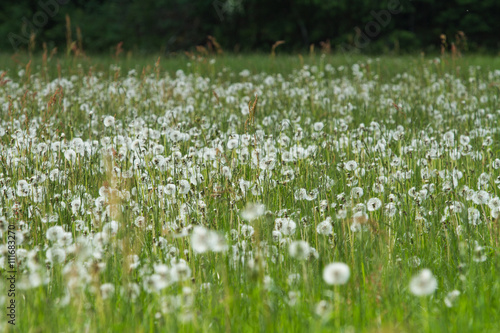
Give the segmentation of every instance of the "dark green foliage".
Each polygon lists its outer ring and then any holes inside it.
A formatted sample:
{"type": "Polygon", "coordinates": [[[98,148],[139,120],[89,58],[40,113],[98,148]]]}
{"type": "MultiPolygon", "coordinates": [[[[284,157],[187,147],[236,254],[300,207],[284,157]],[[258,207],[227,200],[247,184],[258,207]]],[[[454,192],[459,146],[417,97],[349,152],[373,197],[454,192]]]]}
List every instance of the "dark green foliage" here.
{"type": "Polygon", "coordinates": [[[439,34],[446,33],[449,48],[459,30],[468,36],[468,49],[498,51],[500,42],[497,34],[500,29],[500,2],[496,0],[452,0],[448,1],[428,0],[391,0],[378,2],[367,0],[189,0],[15,0],[3,0],[0,5],[0,48],[5,51],[16,49],[28,49],[28,43],[31,32],[36,32],[35,50],[40,50],[42,42],[46,42],[49,48],[56,46],[66,48],[66,13],[71,18],[72,40],[76,40],[76,27],[81,28],[84,50],[90,52],[111,51],[119,42],[123,42],[123,49],[144,52],[156,52],[160,50],[167,53],[193,49],[197,45],[207,45],[207,35],[213,35],[226,51],[269,51],[273,43],[284,39],[286,43],[279,50],[290,51],[307,50],[313,42],[318,49],[321,41],[330,40],[332,50],[338,49],[355,50],[363,53],[395,51],[440,51],[439,34]],[[383,16],[382,12],[392,8],[391,16],[383,16]],[[240,4],[229,9],[227,3],[240,4]],[[381,15],[378,21],[373,13],[381,15]]]}

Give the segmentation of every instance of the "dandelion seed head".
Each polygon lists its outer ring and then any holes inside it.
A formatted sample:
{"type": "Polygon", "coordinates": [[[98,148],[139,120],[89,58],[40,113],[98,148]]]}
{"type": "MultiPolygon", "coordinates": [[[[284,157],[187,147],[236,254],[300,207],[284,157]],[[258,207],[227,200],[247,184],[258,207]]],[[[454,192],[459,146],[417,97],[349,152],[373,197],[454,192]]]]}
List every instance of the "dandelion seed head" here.
{"type": "Polygon", "coordinates": [[[338,262],[328,264],[328,265],[324,267],[323,272],[323,279],[327,284],[332,285],[342,285],[347,283],[349,279],[350,275],[350,269],[346,264],[338,262]]]}
{"type": "Polygon", "coordinates": [[[300,260],[305,260],[309,257],[310,253],[310,248],[308,243],[304,241],[293,241],[289,246],[289,253],[292,257],[297,259],[300,260]]]}
{"type": "Polygon", "coordinates": [[[417,296],[426,296],[434,293],[438,286],[436,278],[433,276],[432,272],[428,269],[422,269],[420,273],[413,277],[410,282],[409,288],[412,293],[417,296]]]}
{"type": "Polygon", "coordinates": [[[245,209],[241,211],[241,217],[245,220],[250,222],[258,218],[263,215],[265,211],[265,207],[263,204],[257,203],[248,203],[245,208],[245,209]]]}

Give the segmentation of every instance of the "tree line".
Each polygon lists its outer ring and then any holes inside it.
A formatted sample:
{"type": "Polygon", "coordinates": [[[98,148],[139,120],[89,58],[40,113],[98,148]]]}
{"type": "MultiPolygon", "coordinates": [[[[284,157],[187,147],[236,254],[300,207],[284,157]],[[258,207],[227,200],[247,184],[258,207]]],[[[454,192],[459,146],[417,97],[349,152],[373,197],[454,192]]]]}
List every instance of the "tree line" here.
{"type": "Polygon", "coordinates": [[[11,0],[0,3],[0,46],[3,51],[40,50],[43,46],[50,49],[55,47],[90,52],[116,52],[118,43],[124,50],[140,52],[156,52],[175,53],[193,50],[200,46],[208,51],[215,49],[233,52],[270,51],[278,40],[280,51],[300,51],[320,48],[325,52],[342,51],[367,53],[433,51],[438,52],[442,49],[456,49],[462,52],[473,51],[498,52],[500,44],[500,0],[389,0],[378,2],[370,0],[39,0],[11,0]]]}

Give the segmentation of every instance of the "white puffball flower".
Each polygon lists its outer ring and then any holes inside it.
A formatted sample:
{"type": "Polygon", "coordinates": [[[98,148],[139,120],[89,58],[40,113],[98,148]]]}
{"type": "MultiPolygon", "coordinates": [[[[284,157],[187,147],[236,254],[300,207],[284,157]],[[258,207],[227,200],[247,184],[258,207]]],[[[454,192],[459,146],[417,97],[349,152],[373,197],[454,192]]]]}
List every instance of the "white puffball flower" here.
{"type": "Polygon", "coordinates": [[[370,198],[367,203],[367,207],[368,211],[375,211],[379,209],[382,205],[382,203],[380,199],[378,198],[370,198]]]}
{"type": "Polygon", "coordinates": [[[182,281],[186,280],[191,277],[191,269],[184,260],[182,260],[172,266],[171,273],[172,281],[176,282],[178,281],[182,281]]]}
{"type": "Polygon", "coordinates": [[[46,238],[50,241],[55,242],[59,240],[62,236],[64,234],[64,230],[62,226],[55,226],[48,228],[48,229],[46,233],[46,238]]]}
{"type": "Polygon", "coordinates": [[[264,214],[265,210],[265,206],[263,204],[257,203],[248,203],[245,208],[245,209],[241,211],[241,217],[245,220],[250,222],[255,219],[256,219],[264,214]]]}
{"type": "Polygon", "coordinates": [[[193,232],[191,238],[191,245],[193,249],[194,252],[198,253],[202,253],[207,252],[210,248],[210,230],[204,227],[200,226],[197,226],[193,228],[193,232]]]}
{"type": "Polygon", "coordinates": [[[103,121],[105,127],[107,127],[114,126],[115,122],[115,118],[112,116],[106,116],[103,121]]]}
{"type": "Polygon", "coordinates": [[[104,283],[106,284],[101,285],[100,289],[102,298],[104,299],[108,299],[109,298],[114,294],[115,290],[115,288],[113,284],[109,283],[104,283]]]}
{"type": "Polygon", "coordinates": [[[454,291],[449,292],[445,298],[444,301],[445,305],[450,308],[453,307],[454,304],[460,295],[460,291],[456,290],[452,290],[454,291]]]}
{"type": "Polygon", "coordinates": [[[73,149],[69,149],[65,151],[64,155],[67,161],[73,163],[75,162],[77,157],[76,153],[73,149]]]}
{"type": "Polygon", "coordinates": [[[487,260],[487,256],[484,253],[484,248],[477,243],[477,240],[475,243],[475,246],[473,254],[473,260],[476,262],[483,262],[487,260]]]}
{"type": "Polygon", "coordinates": [[[65,261],[66,257],[66,253],[62,248],[56,247],[52,247],[54,248],[49,248],[46,252],[46,259],[51,263],[62,263],[65,261]]]}
{"type": "Polygon", "coordinates": [[[181,194],[186,194],[188,193],[190,189],[190,185],[188,181],[186,180],[181,180],[179,181],[178,192],[181,194]]]}
{"type": "Polygon", "coordinates": [[[333,228],[330,217],[327,218],[327,219],[322,222],[318,224],[316,230],[318,234],[325,235],[329,235],[333,233],[333,228]]]}
{"type": "Polygon", "coordinates": [[[338,262],[332,263],[327,265],[323,270],[323,278],[326,283],[330,285],[341,285],[345,284],[349,280],[350,274],[350,270],[348,266],[343,263],[338,262]]]}
{"type": "Polygon", "coordinates": [[[295,241],[290,244],[289,248],[289,252],[291,256],[299,260],[306,260],[309,256],[310,252],[310,248],[308,243],[304,241],[300,240],[302,241],[295,241]]]}
{"type": "Polygon", "coordinates": [[[432,294],[437,288],[437,280],[429,269],[422,269],[420,273],[411,279],[409,287],[412,293],[417,296],[424,296],[432,294]]]}
{"type": "Polygon", "coordinates": [[[30,193],[30,184],[25,180],[19,180],[17,184],[17,195],[21,197],[25,197],[29,195],[30,193]]]}
{"type": "Polygon", "coordinates": [[[208,229],[202,226],[197,226],[193,228],[193,232],[191,236],[191,245],[195,253],[203,253],[208,251],[219,252],[226,251],[227,247],[224,237],[215,232],[208,229]]]}
{"type": "Polygon", "coordinates": [[[358,166],[357,162],[353,160],[349,161],[344,164],[344,169],[347,171],[351,171],[351,172],[356,170],[358,166]]]}
{"type": "Polygon", "coordinates": [[[324,128],[324,124],[321,122],[317,122],[313,124],[313,129],[318,132],[322,130],[324,128]]]}
{"type": "Polygon", "coordinates": [[[289,236],[294,234],[296,229],[296,223],[292,220],[288,218],[277,218],[275,221],[275,229],[281,232],[284,236],[289,236]]]}
{"type": "Polygon", "coordinates": [[[324,300],[322,300],[316,304],[315,311],[316,315],[317,315],[326,319],[330,314],[332,310],[332,307],[330,303],[324,300]]]}

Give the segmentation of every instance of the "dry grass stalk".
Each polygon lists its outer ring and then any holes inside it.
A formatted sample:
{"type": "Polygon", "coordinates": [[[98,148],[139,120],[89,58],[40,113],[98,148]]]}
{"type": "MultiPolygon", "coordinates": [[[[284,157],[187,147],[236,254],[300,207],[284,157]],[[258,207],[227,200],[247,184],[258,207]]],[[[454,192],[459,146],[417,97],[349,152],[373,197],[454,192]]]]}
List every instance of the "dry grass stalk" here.
{"type": "Polygon", "coordinates": [[[331,44],[329,39],[325,40],[327,41],[321,41],[320,44],[322,51],[323,54],[330,54],[331,52],[331,44]]]}
{"type": "Polygon", "coordinates": [[[271,52],[271,56],[274,58],[276,54],[275,51],[278,46],[284,44],[285,42],[284,40],[280,40],[276,42],[275,42],[272,47],[271,52]]]}
{"type": "Polygon", "coordinates": [[[446,51],[447,45],[446,39],[446,35],[445,34],[441,34],[440,36],[441,42],[441,55],[444,56],[446,51]]]}
{"type": "Polygon", "coordinates": [[[252,104],[251,100],[248,105],[249,109],[249,114],[247,119],[245,122],[245,130],[247,130],[247,124],[251,122],[253,126],[256,108],[258,99],[258,95],[255,95],[255,99],[252,104]]]}
{"type": "Polygon", "coordinates": [[[122,49],[123,43],[124,42],[119,42],[116,47],[115,56],[116,59],[118,59],[118,57],[123,51],[123,47],[122,49]]]}
{"type": "Polygon", "coordinates": [[[218,55],[223,54],[223,52],[222,48],[218,42],[216,41],[215,37],[209,35],[209,36],[206,37],[209,39],[209,43],[208,44],[210,49],[211,49],[212,44],[218,55]]]}
{"type": "Polygon", "coordinates": [[[33,31],[30,36],[28,47],[30,57],[35,49],[36,43],[36,35],[33,31]]]}

